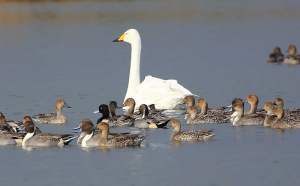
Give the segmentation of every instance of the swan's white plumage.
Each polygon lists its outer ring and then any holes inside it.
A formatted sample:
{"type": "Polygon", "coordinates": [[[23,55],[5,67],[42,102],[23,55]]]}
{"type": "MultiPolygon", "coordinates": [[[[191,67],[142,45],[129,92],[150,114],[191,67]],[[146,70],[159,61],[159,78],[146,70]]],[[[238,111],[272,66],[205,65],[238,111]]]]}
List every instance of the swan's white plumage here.
{"type": "Polygon", "coordinates": [[[143,82],[140,84],[140,61],[141,45],[141,41],[140,36],[137,30],[133,29],[129,29],[116,41],[123,41],[127,42],[131,44],[131,62],[129,78],[128,86],[126,95],[124,101],[128,98],[133,98],[136,103],[136,110],[142,104],[155,104],[156,109],[174,109],[178,104],[182,102],[183,98],[188,95],[193,95],[192,93],[181,85],[177,83],[177,80],[165,80],[150,76],[146,76],[143,82]]]}

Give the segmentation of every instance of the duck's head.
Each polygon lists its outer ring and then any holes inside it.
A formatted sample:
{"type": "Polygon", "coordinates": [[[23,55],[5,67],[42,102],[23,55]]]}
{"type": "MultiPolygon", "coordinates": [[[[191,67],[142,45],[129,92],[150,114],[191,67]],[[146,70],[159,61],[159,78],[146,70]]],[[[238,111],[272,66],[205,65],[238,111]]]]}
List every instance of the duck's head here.
{"type": "Polygon", "coordinates": [[[202,99],[197,100],[196,105],[198,107],[202,108],[202,109],[206,107],[207,107],[207,104],[206,100],[201,98],[202,99]]]}
{"type": "Polygon", "coordinates": [[[196,107],[195,106],[191,106],[187,108],[188,115],[189,114],[192,116],[190,117],[196,116],[198,111],[196,107]]]}
{"type": "Polygon", "coordinates": [[[57,100],[55,104],[56,108],[61,108],[66,107],[67,108],[71,108],[71,107],[67,105],[65,101],[62,99],[58,99],[60,100],[57,100]]]}
{"type": "Polygon", "coordinates": [[[273,51],[275,53],[282,54],[280,47],[275,47],[273,51]]]}
{"type": "Polygon", "coordinates": [[[114,109],[118,108],[117,103],[116,101],[110,101],[109,105],[109,109],[116,110],[114,109]]]}
{"type": "Polygon", "coordinates": [[[283,107],[284,103],[283,99],[281,98],[277,98],[275,99],[273,104],[276,105],[278,106],[276,107],[283,107]]]}
{"type": "Polygon", "coordinates": [[[253,104],[258,104],[259,102],[259,100],[257,96],[253,94],[248,96],[247,97],[245,102],[247,102],[252,105],[253,104]]]}
{"type": "Polygon", "coordinates": [[[133,98],[129,98],[125,100],[124,105],[125,106],[134,107],[135,105],[135,100],[133,98]]]}
{"type": "Polygon", "coordinates": [[[128,30],[117,39],[113,40],[113,42],[123,42],[121,41],[127,42],[132,44],[133,43],[137,41],[140,41],[140,36],[137,30],[135,29],[130,29],[128,30]]]}
{"type": "Polygon", "coordinates": [[[288,51],[291,55],[295,55],[296,53],[296,46],[294,45],[290,45],[288,49],[288,51]]]}
{"type": "Polygon", "coordinates": [[[176,119],[172,119],[170,122],[170,126],[172,126],[174,128],[180,128],[181,124],[180,120],[176,119]]]}
{"type": "Polygon", "coordinates": [[[270,102],[266,102],[263,106],[263,110],[267,111],[267,114],[272,114],[273,113],[274,105],[274,104],[270,102]]]}
{"type": "Polygon", "coordinates": [[[232,106],[233,110],[237,111],[238,112],[244,112],[244,102],[236,102],[238,103],[234,103],[232,106]]]}
{"type": "Polygon", "coordinates": [[[83,132],[88,133],[86,134],[90,134],[91,133],[93,128],[94,128],[94,126],[91,120],[87,119],[83,119],[80,123],[79,126],[83,132]]]}
{"type": "Polygon", "coordinates": [[[183,102],[189,106],[194,106],[195,104],[195,100],[193,96],[186,96],[183,100],[183,102]]]}
{"type": "Polygon", "coordinates": [[[109,110],[108,105],[104,104],[101,104],[98,109],[98,112],[96,111],[93,113],[98,113],[101,112],[99,113],[105,114],[109,114],[109,110]]]}
{"type": "Polygon", "coordinates": [[[32,118],[29,116],[25,116],[22,121],[23,123],[23,124],[27,121],[32,121],[32,118]]]}
{"type": "Polygon", "coordinates": [[[33,121],[26,121],[24,116],[23,121],[23,123],[26,133],[33,133],[34,131],[34,125],[33,121]]]}
{"type": "Polygon", "coordinates": [[[97,126],[99,129],[100,130],[104,132],[108,132],[109,130],[109,125],[108,124],[104,122],[100,122],[100,124],[99,122],[97,126]]]}

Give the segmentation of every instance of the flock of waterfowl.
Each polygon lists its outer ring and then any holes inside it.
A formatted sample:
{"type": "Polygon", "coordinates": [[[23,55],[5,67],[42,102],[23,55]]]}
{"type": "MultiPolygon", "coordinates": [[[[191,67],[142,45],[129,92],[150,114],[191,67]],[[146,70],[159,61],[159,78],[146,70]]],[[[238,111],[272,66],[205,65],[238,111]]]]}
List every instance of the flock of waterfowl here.
{"type": "Polygon", "coordinates": [[[300,55],[297,54],[296,46],[294,45],[290,45],[287,51],[288,53],[289,51],[290,55],[287,55],[285,58],[281,51],[280,47],[275,47],[273,51],[274,52],[270,54],[267,59],[267,62],[283,62],[285,64],[289,65],[293,65],[300,64],[300,55]]]}
{"type": "MultiPolygon", "coordinates": [[[[217,134],[210,130],[203,130],[195,131],[191,130],[181,131],[181,123],[179,120],[170,118],[163,114],[165,109],[176,109],[186,103],[187,107],[185,114],[186,124],[216,123],[227,123],[231,122],[234,126],[247,125],[260,125],[277,129],[293,129],[300,128],[300,109],[295,109],[283,110],[283,101],[280,97],[275,99],[274,104],[270,102],[266,102],[263,106],[263,110],[257,110],[259,100],[256,95],[249,95],[245,101],[240,98],[233,98],[231,106],[225,106],[213,109],[209,108],[206,100],[201,98],[195,102],[194,95],[175,80],[165,80],[150,76],[145,77],[144,81],[140,84],[140,66],[141,40],[138,31],[134,29],[129,29],[120,37],[113,42],[125,41],[131,44],[131,62],[128,88],[123,105],[127,110],[126,114],[117,115],[115,111],[119,107],[115,101],[111,101],[108,105],[102,103],[96,113],[100,113],[103,115],[97,121],[96,128],[90,119],[84,119],[80,122],[78,127],[73,129],[75,133],[81,131],[80,136],[75,136],[71,134],[58,134],[44,133],[33,123],[52,124],[64,124],[68,122],[66,117],[62,113],[62,107],[70,108],[63,99],[57,100],[55,104],[56,109],[56,113],[44,114],[39,114],[31,117],[26,115],[22,121],[6,120],[5,116],[0,111],[0,145],[15,145],[20,144],[25,147],[40,147],[63,146],[68,144],[73,140],[77,138],[77,144],[83,147],[116,147],[139,146],[147,136],[125,132],[123,133],[115,133],[110,131],[110,127],[135,127],[141,129],[155,128],[168,129],[169,125],[175,129],[170,139],[176,141],[204,141],[210,139],[217,134]],[[251,109],[245,113],[244,108],[244,102],[251,104],[251,109]]],[[[296,52],[296,47],[292,45],[289,48],[291,55],[284,58],[281,54],[280,48],[275,48],[274,53],[269,56],[268,61],[277,61],[282,60],[288,64],[298,64],[300,59],[296,52]]]]}

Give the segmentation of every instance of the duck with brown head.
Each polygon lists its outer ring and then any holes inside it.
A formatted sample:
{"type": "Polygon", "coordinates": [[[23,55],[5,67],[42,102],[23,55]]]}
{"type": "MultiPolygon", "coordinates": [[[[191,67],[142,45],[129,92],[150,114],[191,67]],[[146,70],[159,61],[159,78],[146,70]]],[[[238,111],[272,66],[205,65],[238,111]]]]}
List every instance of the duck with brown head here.
{"type": "Polygon", "coordinates": [[[32,119],[36,122],[44,124],[66,124],[68,122],[66,118],[62,113],[62,109],[63,107],[70,108],[72,107],[68,106],[64,100],[60,99],[61,100],[57,100],[55,104],[56,112],[56,113],[39,114],[32,117],[32,119]]]}
{"type": "Polygon", "coordinates": [[[213,136],[217,135],[216,133],[212,134],[213,130],[197,130],[199,131],[189,130],[181,131],[181,124],[180,120],[176,119],[172,119],[170,122],[170,125],[174,128],[174,132],[173,133],[171,136],[170,140],[175,141],[203,141],[210,140],[213,136]]]}
{"type": "Polygon", "coordinates": [[[100,137],[99,143],[99,147],[124,147],[135,146],[139,146],[146,137],[147,136],[140,136],[137,134],[131,134],[123,135],[111,138],[111,139],[108,138],[109,130],[109,126],[108,124],[104,122],[101,122],[97,125],[100,131],[101,130],[102,132],[101,139],[100,137]]]}
{"type": "Polygon", "coordinates": [[[275,47],[273,51],[273,53],[271,53],[267,59],[267,62],[282,62],[284,60],[284,56],[281,51],[280,47],[275,47]]]}
{"type": "Polygon", "coordinates": [[[286,56],[283,61],[283,63],[290,65],[293,65],[300,64],[300,55],[297,54],[296,47],[295,45],[290,45],[288,49],[288,53],[289,51],[290,55],[286,56]]]}
{"type": "Polygon", "coordinates": [[[165,119],[160,117],[154,116],[156,115],[150,116],[149,115],[149,111],[147,105],[143,104],[141,105],[139,110],[142,115],[141,118],[137,119],[137,123],[136,121],[135,126],[137,128],[144,128],[142,129],[149,128],[166,128],[166,126],[170,120],[170,118],[165,119]]]}
{"type": "Polygon", "coordinates": [[[231,116],[231,120],[234,126],[249,125],[263,125],[265,117],[265,115],[263,114],[258,114],[244,115],[244,102],[237,102],[232,105],[232,107],[235,111],[231,116]]]}
{"type": "Polygon", "coordinates": [[[26,134],[22,142],[22,146],[27,146],[42,147],[46,147],[63,146],[68,144],[74,139],[78,137],[79,136],[74,136],[71,134],[60,134],[42,133],[36,134],[34,123],[31,121],[27,121],[27,119],[26,118],[30,116],[26,116],[25,118],[24,116],[23,123],[25,128],[26,134]]]}
{"type": "Polygon", "coordinates": [[[187,111],[190,116],[187,120],[187,124],[192,124],[209,123],[226,123],[229,121],[230,117],[229,115],[219,114],[207,114],[207,113],[206,109],[203,109],[200,114],[197,114],[198,112],[197,108],[195,106],[191,106],[187,108],[187,111]]]}

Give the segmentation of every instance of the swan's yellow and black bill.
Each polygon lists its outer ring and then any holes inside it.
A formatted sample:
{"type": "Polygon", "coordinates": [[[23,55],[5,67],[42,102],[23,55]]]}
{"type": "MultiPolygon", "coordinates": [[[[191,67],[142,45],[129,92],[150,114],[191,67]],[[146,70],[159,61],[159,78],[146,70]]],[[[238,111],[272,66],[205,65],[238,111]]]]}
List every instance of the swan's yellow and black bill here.
{"type": "Polygon", "coordinates": [[[124,34],[117,39],[113,40],[113,42],[119,42],[124,41],[125,34],[124,34]]]}

